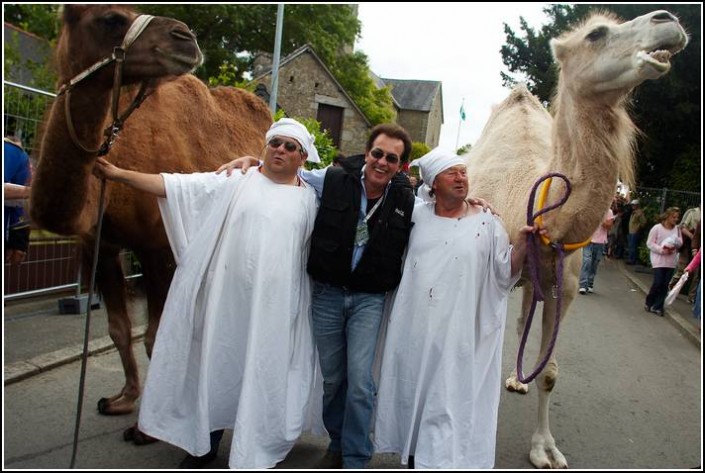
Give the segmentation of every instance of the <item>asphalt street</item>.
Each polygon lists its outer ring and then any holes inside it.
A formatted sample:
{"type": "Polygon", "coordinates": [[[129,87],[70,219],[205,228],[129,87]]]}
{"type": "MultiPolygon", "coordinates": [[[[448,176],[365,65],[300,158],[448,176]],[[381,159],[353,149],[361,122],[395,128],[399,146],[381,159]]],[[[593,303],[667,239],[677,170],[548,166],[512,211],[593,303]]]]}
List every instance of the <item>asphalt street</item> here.
{"type": "MultiPolygon", "coordinates": [[[[608,260],[599,269],[593,294],[577,297],[561,329],[556,347],[560,373],[551,401],[551,430],[571,469],[686,469],[702,466],[702,356],[699,330],[682,295],[663,318],[643,311],[644,292],[651,283],[650,275],[608,260]]],[[[69,467],[76,411],[80,363],[76,360],[80,353],[84,315],[56,315],[56,299],[5,306],[4,322],[4,366],[3,467],[10,469],[65,469],[69,467]]],[[[136,413],[118,417],[100,416],[95,408],[98,398],[116,393],[122,385],[122,367],[108,337],[103,309],[93,313],[92,352],[89,361],[76,467],[83,469],[175,469],[184,454],[178,449],[162,442],[140,447],[122,441],[122,431],[136,421],[136,413]]],[[[537,415],[536,387],[531,384],[529,394],[523,396],[503,391],[500,407],[496,463],[498,469],[531,469],[528,453],[537,415]]],[[[279,469],[310,469],[325,452],[327,439],[304,434],[279,469]]],[[[509,374],[515,362],[518,342],[515,329],[521,297],[518,291],[511,294],[503,360],[504,374],[509,374]]],[[[135,300],[136,350],[144,379],[148,363],[139,339],[145,306],[139,297],[135,300]]],[[[377,469],[400,469],[397,455],[375,455],[370,467],[377,469]]],[[[528,370],[534,363],[538,324],[533,330],[524,370],[528,370]]],[[[227,468],[228,433],[213,468],[227,468]]]]}

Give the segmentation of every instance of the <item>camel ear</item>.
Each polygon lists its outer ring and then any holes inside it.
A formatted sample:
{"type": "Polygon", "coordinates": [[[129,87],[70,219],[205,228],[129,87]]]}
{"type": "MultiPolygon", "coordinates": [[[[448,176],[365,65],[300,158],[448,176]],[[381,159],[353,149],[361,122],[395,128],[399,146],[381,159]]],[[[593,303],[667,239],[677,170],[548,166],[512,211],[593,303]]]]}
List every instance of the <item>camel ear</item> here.
{"type": "Polygon", "coordinates": [[[64,23],[71,25],[76,23],[87,9],[91,7],[87,5],[75,5],[67,4],[62,6],[59,12],[60,17],[62,18],[64,23]]]}
{"type": "Polygon", "coordinates": [[[558,62],[562,62],[565,57],[566,51],[565,42],[555,38],[550,40],[550,46],[554,60],[558,62]]]}

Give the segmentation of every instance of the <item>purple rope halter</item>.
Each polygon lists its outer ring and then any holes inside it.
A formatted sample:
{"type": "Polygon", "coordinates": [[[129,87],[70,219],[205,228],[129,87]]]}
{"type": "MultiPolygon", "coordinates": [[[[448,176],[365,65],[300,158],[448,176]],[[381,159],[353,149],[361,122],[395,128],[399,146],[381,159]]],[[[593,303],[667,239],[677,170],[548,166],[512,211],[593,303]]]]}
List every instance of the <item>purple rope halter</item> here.
{"type": "MultiPolygon", "coordinates": [[[[565,256],[563,244],[552,242],[551,245],[558,253],[556,276],[557,291],[556,316],[551,340],[547,351],[542,360],[526,378],[523,374],[523,357],[526,344],[530,331],[537,304],[540,301],[544,301],[545,298],[540,286],[539,275],[539,263],[538,258],[540,245],[538,236],[531,232],[528,236],[528,243],[527,247],[530,279],[534,288],[531,307],[524,328],[517,357],[517,376],[520,383],[529,384],[544,369],[553,352],[559,329],[562,300],[563,266],[563,261],[565,256]]],[[[531,190],[527,211],[527,225],[533,225],[536,218],[549,211],[557,208],[565,203],[571,192],[571,184],[565,175],[558,173],[549,173],[536,181],[531,190]],[[566,192],[558,202],[533,213],[536,191],[541,183],[552,177],[558,177],[566,183],[566,192]]]]}

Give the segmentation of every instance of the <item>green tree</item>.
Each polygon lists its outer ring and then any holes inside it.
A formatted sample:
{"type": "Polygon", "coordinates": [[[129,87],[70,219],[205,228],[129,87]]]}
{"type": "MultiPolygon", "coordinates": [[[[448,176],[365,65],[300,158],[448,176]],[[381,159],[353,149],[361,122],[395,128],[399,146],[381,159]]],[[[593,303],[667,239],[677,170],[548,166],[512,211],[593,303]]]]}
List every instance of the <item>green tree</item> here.
{"type": "Polygon", "coordinates": [[[421,157],[431,151],[431,149],[426,143],[420,142],[412,142],[412,147],[409,158],[409,162],[412,162],[417,159],[421,157]]]}
{"type": "Polygon", "coordinates": [[[537,31],[529,27],[524,19],[520,18],[521,37],[505,24],[506,43],[501,49],[502,58],[510,73],[501,72],[501,76],[504,86],[511,86],[518,80],[525,80],[529,88],[541,101],[549,103],[557,82],[557,68],[551,56],[549,41],[582,20],[593,10],[609,11],[624,19],[631,19],[655,10],[663,9],[676,14],[690,36],[690,44],[672,60],[672,70],[664,77],[656,81],[647,81],[636,89],[632,99],[632,116],[638,128],[644,132],[637,149],[637,183],[642,186],[665,187],[696,191],[700,191],[701,119],[700,101],[701,87],[700,75],[702,54],[701,35],[701,5],[615,4],[581,4],[577,5],[551,5],[543,10],[551,20],[537,31]]]}
{"type": "Polygon", "coordinates": [[[4,21],[10,23],[47,40],[52,41],[57,38],[59,30],[58,14],[59,4],[3,4],[4,16],[4,21]]]}
{"type": "MultiPolygon", "coordinates": [[[[206,61],[195,73],[206,83],[241,86],[246,73],[252,69],[253,54],[260,51],[271,52],[274,48],[277,4],[200,4],[196,6],[187,4],[144,4],[136,7],[143,13],[176,18],[186,23],[196,35],[206,61]]],[[[282,46],[283,56],[306,44],[310,44],[370,121],[374,124],[393,120],[395,114],[391,94],[387,88],[378,90],[370,76],[367,57],[363,54],[346,52],[346,46],[352,46],[360,31],[360,23],[349,4],[293,4],[285,6],[282,46]]],[[[58,33],[57,4],[31,5],[5,5],[5,20],[50,40],[55,39],[58,33]]]]}
{"type": "MultiPolygon", "coordinates": [[[[370,76],[367,57],[361,53],[345,53],[345,45],[352,45],[360,31],[360,23],[348,4],[298,4],[285,6],[281,52],[283,57],[306,44],[310,44],[369,120],[374,124],[394,120],[394,111],[391,93],[387,88],[378,90],[370,76]]],[[[143,12],[180,19],[185,22],[194,32],[205,55],[204,65],[195,72],[203,81],[215,77],[223,77],[221,66],[225,63],[230,65],[230,81],[238,83],[252,67],[253,54],[262,51],[269,52],[274,49],[277,5],[273,4],[219,5],[199,5],[197,9],[189,5],[143,5],[139,7],[143,12]]]]}

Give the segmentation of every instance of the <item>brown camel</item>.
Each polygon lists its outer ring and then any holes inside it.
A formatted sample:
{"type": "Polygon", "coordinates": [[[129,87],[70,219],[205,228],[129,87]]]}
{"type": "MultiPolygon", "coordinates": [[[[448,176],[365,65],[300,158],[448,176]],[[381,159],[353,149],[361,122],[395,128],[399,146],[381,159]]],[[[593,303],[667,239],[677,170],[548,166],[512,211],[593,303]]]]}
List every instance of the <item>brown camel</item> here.
{"type": "MultiPolygon", "coordinates": [[[[126,52],[120,110],[125,110],[137,92],[138,84],[146,82],[152,92],[127,120],[107,159],[120,167],[149,173],[211,171],[234,156],[259,153],[264,146],[264,135],[272,121],[267,107],[259,98],[244,90],[221,87],[209,89],[189,72],[203,61],[194,36],[184,23],[156,16],[126,52]]],[[[98,148],[103,139],[102,132],[111,121],[111,92],[114,66],[110,65],[79,83],[70,94],[70,113],[80,147],[71,138],[64,109],[68,94],[60,95],[50,111],[41,143],[39,162],[34,176],[30,212],[34,221],[41,227],[63,235],[77,235],[83,244],[84,268],[90,268],[96,232],[100,181],[91,174],[97,153],[86,151],[98,148]]],[[[145,336],[146,350],[150,356],[162,310],[175,266],[155,198],[120,184],[107,183],[105,212],[96,280],[108,312],[110,335],[120,355],[125,375],[125,385],[119,393],[98,403],[102,414],[125,414],[133,411],[141,390],[138,370],[131,344],[131,320],[127,310],[125,281],[117,253],[124,248],[132,249],[140,260],[148,304],[148,326],[145,336]]],[[[111,55],[115,46],[119,46],[138,15],[126,6],[91,6],[65,5],[62,14],[63,25],[55,54],[61,86],[98,61],[111,55]]]]}
{"type": "MultiPolygon", "coordinates": [[[[480,138],[467,157],[472,193],[493,203],[503,218],[512,239],[518,238],[520,227],[526,224],[526,212],[531,187],[540,177],[550,172],[558,172],[567,176],[572,185],[572,193],[564,205],[543,216],[552,241],[566,244],[586,241],[599,225],[614,195],[618,177],[631,184],[633,180],[633,159],[636,130],[625,109],[626,98],[634,88],[647,79],[657,79],[669,71],[671,56],[686,46],[687,35],[674,16],[665,11],[657,11],[621,24],[610,15],[598,14],[590,18],[574,30],[551,42],[553,54],[561,69],[552,116],[523,85],[516,87],[507,99],[494,110],[480,138]]],[[[532,463],[538,468],[567,468],[567,462],[556,446],[549,427],[549,398],[558,376],[555,352],[536,379],[539,392],[538,425],[533,435],[530,456],[532,463]]],[[[556,285],[555,253],[550,247],[541,245],[539,284],[544,295],[542,331],[539,359],[547,352],[557,314],[556,299],[552,298],[552,286],[556,285]]],[[[573,251],[567,256],[562,284],[562,320],[577,291],[582,251],[573,251]]],[[[522,310],[518,323],[518,333],[521,338],[534,290],[525,267],[522,310]]],[[[564,183],[554,178],[547,200],[547,205],[559,200],[565,189],[564,183]]],[[[528,386],[519,382],[515,371],[505,384],[508,390],[526,393],[528,386]]]]}

